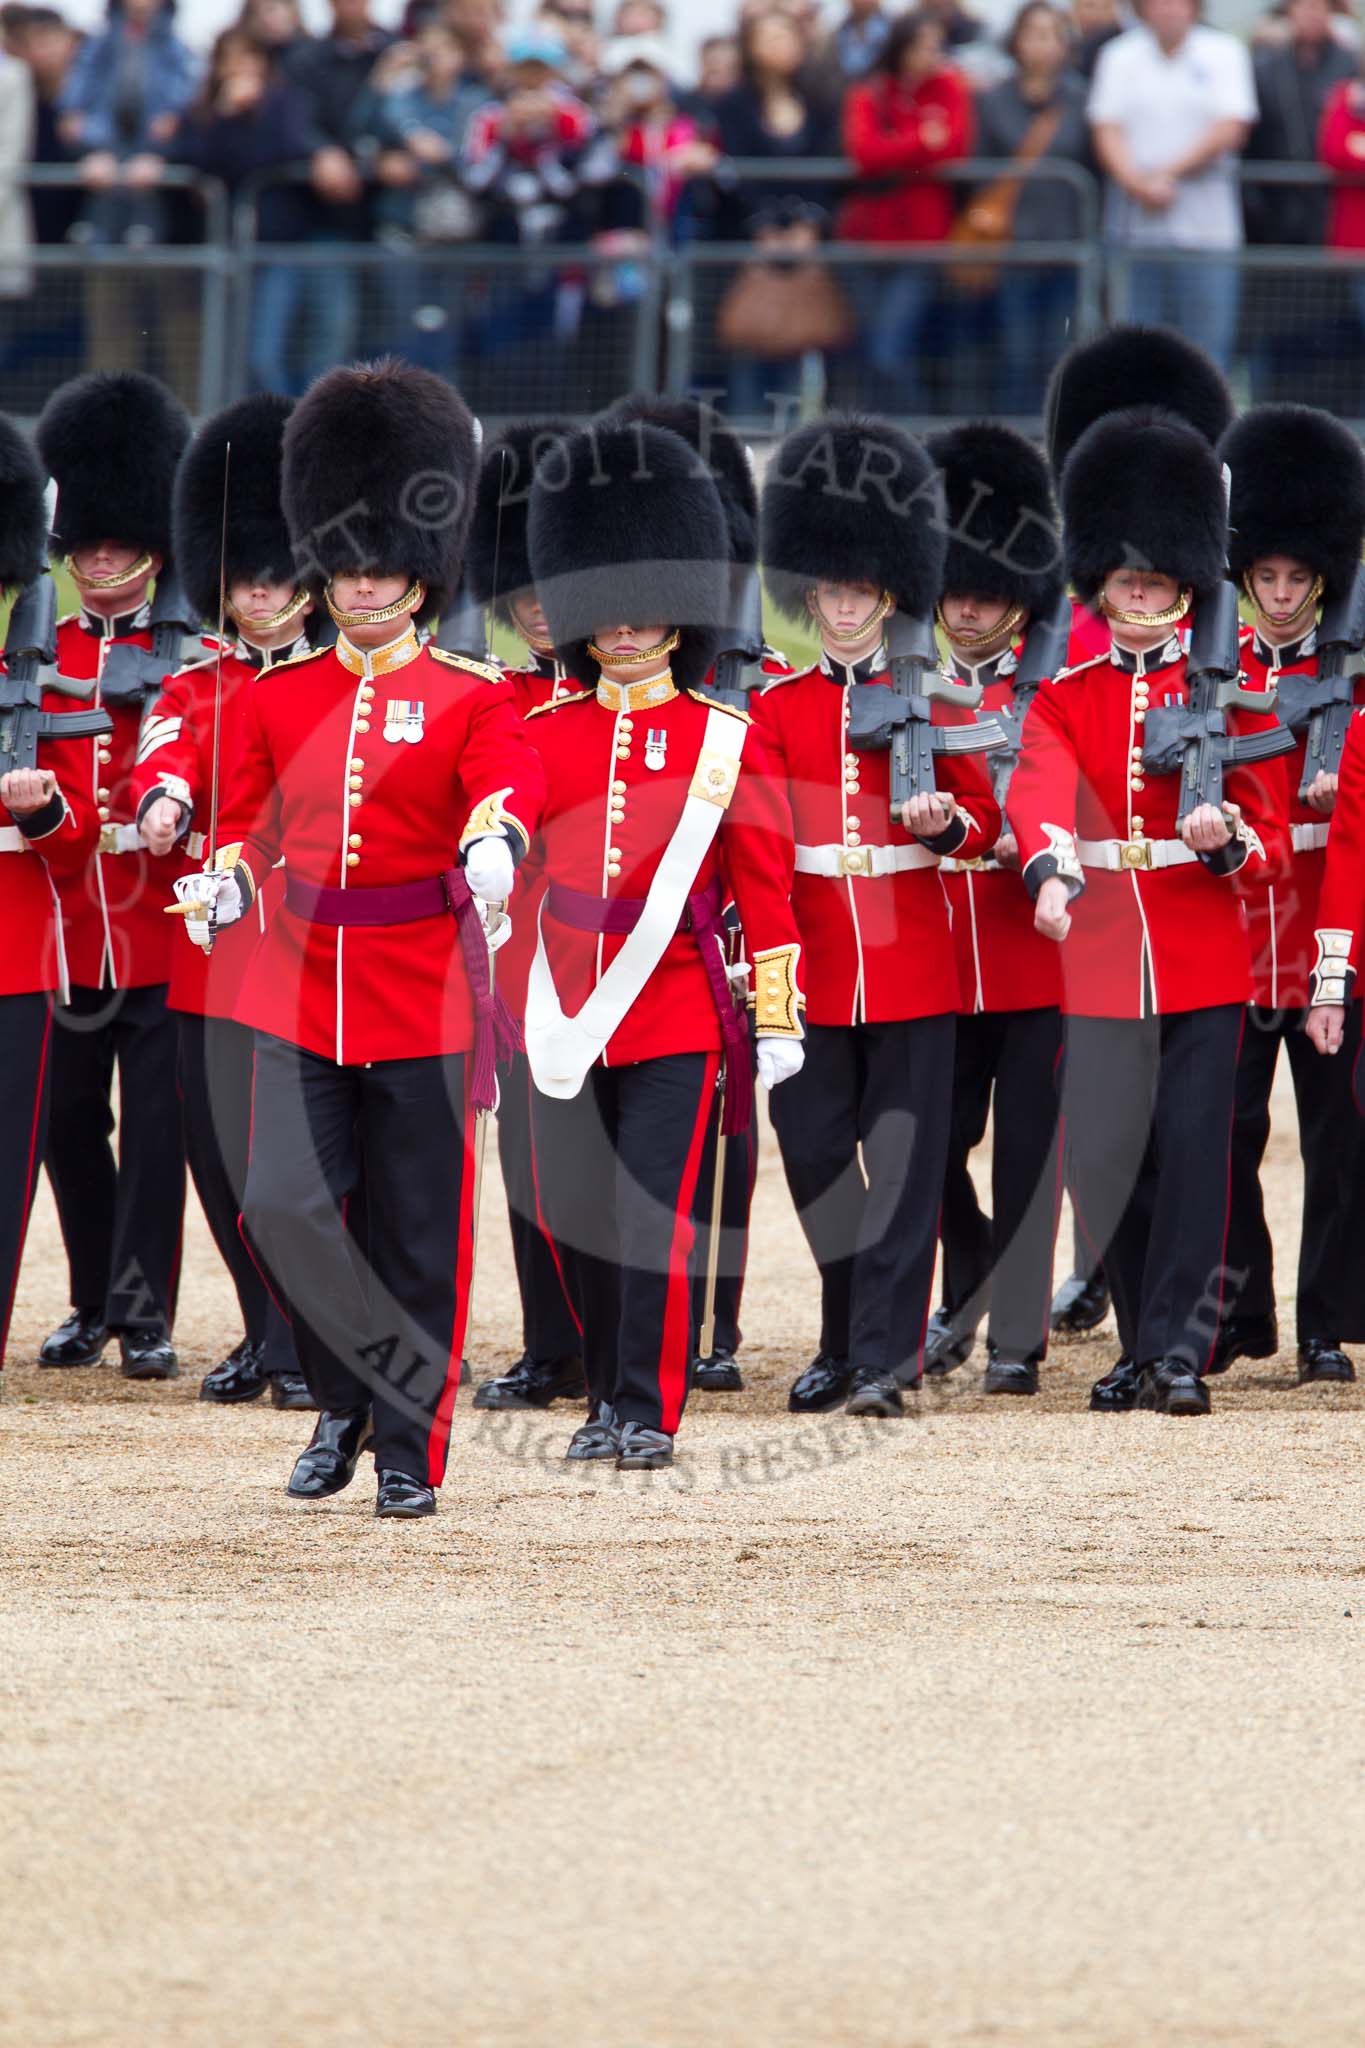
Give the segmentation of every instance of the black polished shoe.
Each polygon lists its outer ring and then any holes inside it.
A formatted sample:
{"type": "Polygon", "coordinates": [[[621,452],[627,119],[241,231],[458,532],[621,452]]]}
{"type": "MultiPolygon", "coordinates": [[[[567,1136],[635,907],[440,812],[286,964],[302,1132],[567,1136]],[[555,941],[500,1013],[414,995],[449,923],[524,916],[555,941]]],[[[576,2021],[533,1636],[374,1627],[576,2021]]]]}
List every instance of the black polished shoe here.
{"type": "Polygon", "coordinates": [[[889,1418],[899,1417],[904,1413],[900,1387],[895,1375],[876,1368],[864,1367],[853,1372],[844,1411],[854,1417],[889,1418]]]}
{"type": "Polygon", "coordinates": [[[312,1500],[326,1498],[344,1489],[353,1479],[359,1458],[372,1439],[371,1413],[368,1407],[349,1411],[321,1411],[309,1443],[296,1462],[286,1491],[294,1498],[312,1500]]]}
{"type": "Polygon", "coordinates": [[[616,1459],[619,1450],[621,1431],[610,1408],[605,1406],[597,1414],[574,1432],[565,1453],[566,1460],[577,1462],[616,1459]]]}
{"type": "Polygon", "coordinates": [[[743,1390],[742,1375],[732,1352],[722,1349],[717,1349],[708,1357],[697,1357],[692,1360],[691,1382],[694,1389],[711,1392],[737,1392],[743,1390]]]}
{"type": "Polygon", "coordinates": [[[154,1330],[133,1330],[120,1333],[121,1371],[124,1377],[134,1380],[168,1381],[178,1378],[180,1370],[177,1356],[168,1336],[154,1330]]]}
{"type": "Polygon", "coordinates": [[[263,1366],[264,1345],[244,1339],[221,1363],[206,1374],[200,1384],[198,1398],[202,1401],[220,1404],[231,1404],[254,1401],[266,1390],[267,1378],[263,1366]]]}
{"type": "Polygon", "coordinates": [[[319,1405],[314,1399],[302,1374],[297,1372],[277,1375],[270,1383],[270,1397],[272,1407],[279,1410],[298,1411],[316,1411],[319,1405]]]}
{"type": "Polygon", "coordinates": [[[789,1392],[788,1407],[791,1412],[804,1413],[824,1412],[841,1404],[846,1397],[852,1376],[852,1370],[847,1360],[834,1358],[821,1351],[797,1378],[789,1392]]]}
{"type": "Polygon", "coordinates": [[[1238,1357],[1256,1360],[1272,1357],[1277,1353],[1279,1342],[1276,1316],[1270,1315],[1250,1317],[1231,1316],[1220,1325],[1211,1359],[1205,1368],[1205,1376],[1224,1373],[1238,1357]]]}
{"type": "Polygon", "coordinates": [[[50,1368],[66,1368],[90,1366],[99,1362],[110,1339],[110,1333],[104,1323],[102,1311],[73,1308],[66,1320],[43,1341],[38,1353],[38,1365],[50,1368]]]}
{"type": "Polygon", "coordinates": [[[389,1469],[379,1469],[375,1512],[376,1518],[415,1519],[436,1514],[436,1493],[431,1486],[404,1473],[389,1469]]]}
{"type": "Polygon", "coordinates": [[[983,1380],[983,1393],[990,1395],[1010,1395],[1029,1396],[1037,1394],[1039,1387],[1038,1365],[1035,1361],[1012,1359],[997,1355],[992,1349],[983,1380]]]}
{"type": "Polygon", "coordinates": [[[483,1382],[476,1391],[472,1404],[475,1409],[515,1410],[546,1409],[558,1398],[583,1399],[586,1391],[582,1360],[576,1357],[537,1361],[525,1354],[508,1372],[483,1382]]]}
{"type": "Polygon", "coordinates": [[[1298,1351],[1298,1384],[1329,1383],[1352,1383],[1356,1377],[1354,1366],[1349,1358],[1334,1340],[1323,1338],[1306,1338],[1300,1343],[1298,1351]]]}
{"type": "Polygon", "coordinates": [[[1070,1274],[1052,1299],[1049,1321],[1052,1333],[1064,1337],[1087,1334],[1097,1328],[1104,1320],[1110,1308],[1110,1290],[1101,1267],[1087,1278],[1077,1273],[1070,1274]]]}
{"type": "Polygon", "coordinates": [[[616,1462],[618,1469],[657,1469],[669,1466],[673,1463],[674,1441],[668,1434],[631,1420],[620,1427],[616,1462]]]}
{"type": "Polygon", "coordinates": [[[1132,1411],[1137,1405],[1139,1373],[1131,1354],[1123,1353],[1112,1368],[1092,1386],[1088,1405],[1092,1411],[1111,1413],[1132,1411]]]}
{"type": "Polygon", "coordinates": [[[1138,1408],[1176,1417],[1204,1416],[1211,1412],[1211,1399],[1204,1381],[1183,1358],[1166,1358],[1142,1367],[1139,1378],[1138,1408]]]}
{"type": "Polygon", "coordinates": [[[955,1320],[946,1307],[941,1307],[929,1317],[925,1332],[923,1372],[934,1377],[946,1376],[968,1360],[974,1348],[976,1339],[976,1325],[967,1326],[955,1320]]]}

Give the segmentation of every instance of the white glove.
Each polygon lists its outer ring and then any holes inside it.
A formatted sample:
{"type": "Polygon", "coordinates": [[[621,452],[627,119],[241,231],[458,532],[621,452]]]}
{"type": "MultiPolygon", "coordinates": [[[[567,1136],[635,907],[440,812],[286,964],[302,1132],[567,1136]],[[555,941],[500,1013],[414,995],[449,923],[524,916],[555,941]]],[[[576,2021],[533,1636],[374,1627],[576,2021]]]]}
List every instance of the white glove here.
{"type": "Polygon", "coordinates": [[[229,871],[186,875],[177,878],[173,885],[177,899],[181,904],[203,906],[211,912],[211,916],[185,917],[185,927],[191,941],[207,951],[211,947],[216,930],[239,920],[244,914],[245,906],[239,883],[229,871]]]}
{"type": "Polygon", "coordinates": [[[764,1087],[770,1090],[793,1077],[802,1069],[805,1056],[804,1044],[801,1040],[786,1037],[758,1036],[756,1043],[758,1078],[764,1087]]]}
{"type": "Polygon", "coordinates": [[[751,963],[742,957],[734,961],[726,963],[726,973],[731,996],[738,1007],[744,1007],[748,1000],[752,970],[751,963]]]}
{"type": "Polygon", "coordinates": [[[474,840],[467,849],[465,864],[465,877],[471,892],[485,901],[503,903],[511,896],[515,872],[510,847],[504,834],[494,834],[474,840]]]}

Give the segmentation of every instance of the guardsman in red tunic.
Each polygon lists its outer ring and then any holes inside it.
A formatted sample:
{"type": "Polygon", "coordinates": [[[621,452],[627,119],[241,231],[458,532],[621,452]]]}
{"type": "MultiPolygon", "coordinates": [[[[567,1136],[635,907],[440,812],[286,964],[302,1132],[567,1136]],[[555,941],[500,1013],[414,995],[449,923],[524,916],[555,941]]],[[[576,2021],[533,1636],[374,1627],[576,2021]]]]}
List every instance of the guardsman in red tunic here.
{"type": "MultiPolygon", "coordinates": [[[[835,413],[788,435],[769,462],[762,498],[762,553],[771,595],[789,616],[813,618],[822,637],[822,658],[804,674],[765,690],[755,714],[792,806],[796,839],[794,907],[805,953],[808,999],[807,1061],[799,1077],[772,1104],[789,1189],[822,1278],[821,1351],[790,1390],[789,1407],[806,1412],[844,1404],[852,1415],[900,1415],[902,1385],[919,1385],[949,1131],[954,1037],[960,990],[940,860],[983,857],[997,839],[1001,818],[983,766],[968,755],[939,754],[936,791],[923,791],[892,815],[889,753],[857,750],[849,735],[854,691],[890,687],[884,627],[890,613],[930,617],[940,590],[946,546],[941,487],[923,447],[888,421],[835,413]]],[[[971,724],[969,710],[935,707],[936,720],[971,724]]]]}
{"type": "MultiPolygon", "coordinates": [[[[1018,753],[1015,748],[986,757],[1007,821],[993,851],[974,861],[946,860],[942,868],[951,912],[962,1000],[957,1029],[951,1136],[940,1223],[944,1262],[943,1307],[931,1321],[926,1369],[949,1369],[969,1354],[981,1316],[989,1305],[987,1394],[1032,1395],[1047,1347],[1059,1186],[1058,1143],[1061,978],[1057,949],[1036,931],[1008,818],[1008,787],[1018,753]],[[993,1110],[990,1216],[982,1212],[967,1163],[984,1136],[993,1110]]],[[[1032,618],[1047,621],[1061,599],[1060,546],[1046,461],[1032,444],[1006,426],[976,422],[935,434],[926,445],[944,480],[950,541],[938,616],[957,677],[980,687],[980,715],[1002,714],[1016,732],[1032,698],[1015,701],[1020,644],[1032,618]]]]}
{"type": "MultiPolygon", "coordinates": [[[[1010,814],[1040,933],[1060,943],[1065,1039],[1063,1111],[1080,1223],[1105,1260],[1126,1357],[1091,1394],[1097,1408],[1146,1407],[1177,1416],[1209,1412],[1205,1373],[1217,1334],[1225,1275],[1229,1158],[1236,1064],[1250,982],[1249,944],[1235,880],[1246,870],[1272,872],[1283,842],[1283,773],[1229,764],[1222,808],[1202,802],[1175,828],[1185,758],[1169,773],[1148,767],[1146,724],[1152,712],[1188,701],[1186,625],[1203,592],[1214,598],[1226,564],[1226,516],[1221,469],[1207,442],[1177,416],[1149,408],[1102,417],[1080,437],[1062,476],[1067,575],[1081,599],[1102,610],[1113,628],[1112,651],[1042,685],[1025,722],[1023,752],[1010,786],[1010,814]]],[[[1275,722],[1260,713],[1232,712],[1229,720],[1251,731],[1275,722]]]]}
{"type": "Polygon", "coordinates": [[[277,1298],[289,1313],[300,1362],[322,1414],[288,1485],[294,1498],[321,1499],[348,1485],[365,1445],[374,1446],[380,1517],[412,1518],[435,1512],[460,1370],[473,1251],[471,1110],[491,1106],[498,1025],[511,1025],[490,990],[486,936],[474,899],[504,901],[539,817],[544,779],[499,672],[423,646],[415,629],[456,592],[476,473],[472,419],[456,392],[429,372],[392,362],[335,369],[316,383],[291,414],[284,439],[283,502],[297,560],[314,597],[325,601],[340,634],[336,646],[273,668],[250,689],[246,744],[223,806],[216,868],[178,885],[185,908],[208,908],[210,931],[250,912],[260,882],[284,859],[285,891],[246,972],[238,1014],[257,1034],[251,1149],[243,1215],[277,1298]],[[347,1202],[363,1192],[367,1226],[363,1248],[347,1232],[347,1202]]]}
{"type": "Polygon", "coordinates": [[[751,1054],[726,973],[721,914],[735,900],[752,956],[758,1077],[773,1089],[799,1069],[803,1055],[797,933],[791,914],[791,818],[755,723],[700,689],[713,660],[726,598],[727,552],[723,511],[712,479],[680,437],[647,423],[598,422],[566,443],[562,471],[536,473],[529,529],[532,574],[561,655],[573,675],[596,674],[596,685],[535,714],[527,729],[545,764],[546,816],[531,865],[546,878],[526,1011],[526,1046],[535,1085],[536,1150],[552,1226],[581,1323],[592,1413],[567,1454],[644,1468],[668,1464],[685,1399],[691,1350],[693,1207],[704,1136],[724,1055],[727,1129],[742,1130],[750,1119],[751,1054]]]}
{"type": "Polygon", "coordinates": [[[166,1380],[179,1374],[170,1334],[178,1284],[185,1181],[184,1143],[177,1080],[177,1031],[166,1003],[176,934],[162,912],[175,879],[189,864],[183,845],[160,857],[149,853],[137,830],[134,772],[150,706],[165,674],[181,664],[174,651],[158,672],[144,657],[154,649],[149,588],[171,570],[171,485],[191,427],[182,407],[157,380],[138,374],[95,373],[60,388],[37,423],[38,450],[58,490],[53,539],[81,593],[82,609],[58,627],[59,688],[47,696],[52,710],[102,704],[115,721],[112,735],[87,744],[87,792],[98,808],[100,842],[82,871],[59,880],[71,989],[70,1002],[58,1012],[52,1055],[52,1105],[47,1161],[70,1267],[71,1314],[40,1348],[39,1364],[58,1368],[94,1364],[117,1334],[125,1376],[166,1380]],[[115,1158],[111,1096],[116,1067],[122,1108],[115,1158]]]}
{"type": "MultiPolygon", "coordinates": [[[[1154,405],[1180,414],[1213,446],[1231,423],[1236,409],[1227,382],[1209,356],[1172,329],[1122,323],[1068,350],[1054,369],[1045,406],[1048,456],[1054,483],[1058,488],[1067,457],[1086,428],[1108,411],[1140,405],[1154,405]]],[[[1105,1321],[1111,1293],[1077,1219],[1074,1223],[1074,1270],[1058,1290],[1052,1305],[1052,1332],[1066,1336],[1087,1334],[1105,1321]]],[[[1109,653],[1111,642],[1108,621],[1076,598],[1067,668],[1109,653]]]]}
{"type": "MultiPolygon", "coordinates": [[[[1312,724],[1299,678],[1315,679],[1319,671],[1319,605],[1328,631],[1359,577],[1365,538],[1365,459],[1355,435],[1324,411],[1289,404],[1255,407],[1230,428],[1219,450],[1232,475],[1230,567],[1255,609],[1241,657],[1247,678],[1277,693],[1279,715],[1297,731],[1298,749],[1286,759],[1293,859],[1288,874],[1247,898],[1255,986],[1239,1063],[1227,1264],[1237,1286],[1220,1334],[1217,1367],[1239,1357],[1272,1357],[1278,1349],[1272,1245],[1264,1211],[1259,1171],[1270,1132],[1270,1096],[1281,1044],[1287,1050],[1296,1099],[1305,1184],[1295,1303],[1299,1382],[1344,1382],[1356,1377],[1342,1341],[1365,1342],[1365,1288],[1354,1234],[1365,1197],[1365,1128],[1354,1114],[1350,1088],[1360,1020],[1354,1015],[1346,1060],[1322,1061],[1305,1036],[1320,893],[1336,796],[1337,772],[1305,770],[1312,724]]],[[[1356,679],[1355,702],[1365,702],[1365,679],[1356,679]]]]}
{"type": "MultiPolygon", "coordinates": [[[[500,1077],[497,1135],[522,1312],[523,1355],[508,1371],[478,1386],[473,1406],[490,1409],[543,1409],[559,1398],[582,1399],[585,1389],[581,1334],[566,1290],[559,1257],[545,1221],[532,1146],[530,1071],[523,1051],[517,1051],[500,1077]]],[[[538,459],[557,460],[560,445],[572,430],[566,422],[547,419],[509,424],[484,448],[466,562],[466,587],[472,597],[525,642],[527,661],[504,672],[521,717],[576,690],[557,655],[531,577],[526,535],[531,483],[538,459]]],[[[521,1019],[535,938],[534,909],[521,900],[510,936],[496,954],[497,986],[515,1017],[521,1019]]]]}
{"type": "MultiPolygon", "coordinates": [[[[206,653],[168,680],[146,721],[132,786],[139,829],[151,853],[163,858],[182,842],[207,843],[215,778],[220,801],[246,748],[249,697],[259,674],[310,648],[306,628],[315,606],[298,584],[280,502],[281,443],[292,400],[264,394],[241,401],[204,423],[181,461],[174,498],[175,554],[192,608],[218,627],[221,577],[225,576],[225,643],[222,654],[206,653]],[[226,559],[223,555],[225,479],[227,487],[226,559]]],[[[273,877],[264,882],[250,917],[226,928],[211,951],[176,943],[168,1000],[180,1030],[180,1082],[189,1165],[214,1241],[233,1281],[243,1320],[243,1341],[201,1381],[200,1399],[226,1404],[253,1400],[269,1386],[275,1407],[311,1408],[288,1330],[245,1243],[239,1221],[248,1158],[254,1035],[236,1016],[241,985],[280,888],[273,877]]]]}
{"type": "MultiPolygon", "coordinates": [[[[87,788],[90,740],[38,737],[35,764],[15,767],[11,760],[16,734],[0,678],[0,972],[0,1262],[0,1365],[3,1359],[28,1222],[45,1145],[49,1109],[54,991],[66,995],[66,968],[56,882],[83,873],[99,836],[96,808],[87,788]]],[[[0,417],[0,584],[7,592],[44,574],[46,526],[42,475],[28,438],[0,417]]]]}

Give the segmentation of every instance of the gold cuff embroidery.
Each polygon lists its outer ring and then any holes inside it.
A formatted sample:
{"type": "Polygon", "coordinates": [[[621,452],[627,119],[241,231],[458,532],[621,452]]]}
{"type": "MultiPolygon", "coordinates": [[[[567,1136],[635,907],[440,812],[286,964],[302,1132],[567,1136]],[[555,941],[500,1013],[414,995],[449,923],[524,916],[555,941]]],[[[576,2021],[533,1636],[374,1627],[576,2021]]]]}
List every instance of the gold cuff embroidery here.
{"type": "Polygon", "coordinates": [[[1310,976],[1310,995],[1313,1006],[1345,1005],[1348,999],[1349,958],[1353,934],[1347,929],[1328,928],[1315,931],[1317,957],[1310,976]]]}
{"type": "Polygon", "coordinates": [[[474,839],[503,832],[510,826],[520,837],[524,845],[529,847],[530,835],[523,823],[505,808],[505,799],[513,793],[510,785],[502,790],[492,793],[480,801],[471,813],[459,841],[459,849],[462,853],[474,839]]]}
{"type": "Polygon", "coordinates": [[[804,1000],[797,985],[797,968],[801,947],[796,944],[756,952],[753,961],[750,1002],[754,1009],[755,1035],[797,1037],[803,1036],[800,1013],[804,1000]]]}

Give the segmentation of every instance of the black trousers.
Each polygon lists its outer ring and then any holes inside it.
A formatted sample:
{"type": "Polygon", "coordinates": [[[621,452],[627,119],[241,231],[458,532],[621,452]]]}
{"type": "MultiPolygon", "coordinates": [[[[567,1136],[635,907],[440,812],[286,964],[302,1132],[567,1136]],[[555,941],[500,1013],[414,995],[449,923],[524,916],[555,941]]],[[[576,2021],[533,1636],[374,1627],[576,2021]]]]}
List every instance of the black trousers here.
{"type": "Polygon", "coordinates": [[[47,1136],[52,1034],[52,1002],[46,993],[8,995],[0,999],[0,1194],[0,1367],[3,1363],[26,1235],[47,1136]]]}
{"type": "MultiPolygon", "coordinates": [[[[720,1244],[717,1267],[713,1347],[735,1354],[742,1344],[740,1313],[748,1258],[750,1213],[758,1163],[758,1118],[756,1101],[747,1128],[728,1140],[722,1171],[720,1207],[720,1244]]],[[[712,1215],[715,1197],[715,1164],[720,1118],[713,1112],[708,1123],[695,1200],[696,1237],[692,1254],[694,1350],[704,1322],[707,1263],[710,1255],[712,1215]]]]}
{"type": "Polygon", "coordinates": [[[581,1332],[568,1296],[557,1252],[545,1218],[532,1142],[531,1104],[532,1088],[529,1066],[524,1054],[515,1054],[508,1069],[501,1071],[497,1122],[499,1157],[507,1200],[514,1262],[522,1309],[523,1343],[526,1354],[538,1363],[582,1356],[581,1332]]]}
{"type": "Polygon", "coordinates": [[[891,1023],[807,1027],[805,1067],[771,1095],[771,1111],[790,1191],[823,1285],[821,1349],[834,1357],[918,1383],[932,1282],[951,1109],[955,1017],[944,1015],[891,1023]]]}
{"type": "Polygon", "coordinates": [[[299,1371],[289,1326],[273,1300],[242,1234],[240,1219],[246,1181],[251,1124],[255,1037],[251,1029],[229,1020],[179,1013],[179,1071],[189,1169],[215,1244],[231,1276],[241,1312],[246,1340],[264,1347],[264,1368],[272,1379],[299,1371]]]}
{"type": "Polygon", "coordinates": [[[940,1225],[944,1256],[944,1302],[950,1312],[976,1324],[989,1306],[989,1339],[1002,1357],[1041,1361],[1047,1348],[1053,1255],[1060,1197],[1058,1081],[1062,1042],[1061,1015],[1055,1007],[959,1017],[957,1027],[950,1138],[940,1225]],[[994,1096],[991,1217],[982,1212],[968,1166],[969,1156],[984,1136],[994,1096]]]}
{"type": "Polygon", "coordinates": [[[69,1263],[71,1304],[102,1315],[112,1330],[151,1329],[168,1333],[173,1322],[179,1275],[185,1189],[185,1148],[178,1080],[178,1021],[166,1006],[166,985],[111,991],[73,987],[70,1004],[55,1011],[50,1122],[47,1162],[69,1263]],[[120,1094],[117,1158],[112,1143],[115,1122],[111,1099],[116,1068],[120,1094]]]}
{"type": "Polygon", "coordinates": [[[418,1058],[344,1067],[265,1034],[257,1034],[254,1115],[244,1214],[276,1297],[289,1313],[299,1362],[315,1399],[328,1410],[373,1406],[376,1465],[437,1485],[445,1474],[451,1418],[459,1376],[472,1265],[472,1147],[466,1140],[464,1057],[418,1058]],[[347,1227],[346,1206],[364,1184],[368,1259],[347,1227]]]}
{"type": "Polygon", "coordinates": [[[707,1121],[713,1106],[719,1055],[691,1053],[665,1056],[615,1068],[593,1067],[578,1096],[566,1101],[536,1093],[533,1104],[536,1156],[545,1210],[582,1331],[585,1370],[594,1414],[609,1405],[618,1419],[675,1434],[685,1403],[693,1335],[689,1260],[694,1238],[693,1208],[707,1121]]]}
{"type": "Polygon", "coordinates": [[[1355,1003],[1348,1010],[1345,1041],[1338,1056],[1321,1057],[1303,1032],[1308,1011],[1249,1008],[1238,1067],[1232,1153],[1231,1214],[1227,1259],[1238,1290],[1229,1312],[1251,1317],[1274,1314],[1275,1298],[1272,1245],[1263,1207],[1260,1170],[1270,1131],[1270,1096],[1281,1045],[1288,1055],[1297,1106],[1304,1189],[1297,1287],[1297,1338],[1365,1342],[1365,1273],[1359,1247],[1359,1220],[1365,1204],[1365,1125],[1355,1111],[1351,1074],[1361,1044],[1361,1008],[1355,1003]]]}
{"type": "Polygon", "coordinates": [[[1231,1134],[1243,1006],[1233,1004],[1139,1021],[1075,1017],[1066,1019],[1062,1111],[1080,1223],[1106,1266],[1122,1345],[1142,1365],[1175,1356],[1201,1372],[1208,1362],[1228,1289],[1227,1244],[1231,1134]]]}

